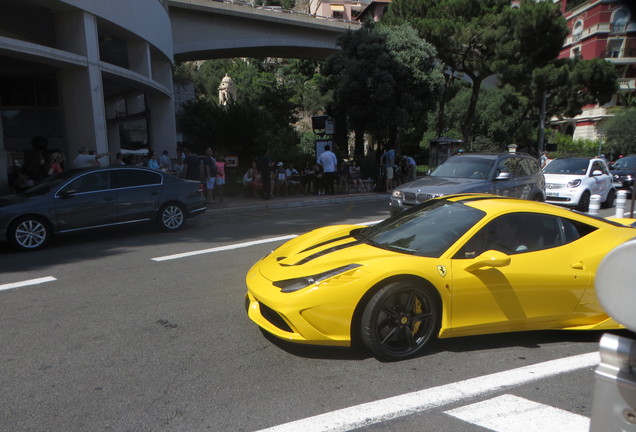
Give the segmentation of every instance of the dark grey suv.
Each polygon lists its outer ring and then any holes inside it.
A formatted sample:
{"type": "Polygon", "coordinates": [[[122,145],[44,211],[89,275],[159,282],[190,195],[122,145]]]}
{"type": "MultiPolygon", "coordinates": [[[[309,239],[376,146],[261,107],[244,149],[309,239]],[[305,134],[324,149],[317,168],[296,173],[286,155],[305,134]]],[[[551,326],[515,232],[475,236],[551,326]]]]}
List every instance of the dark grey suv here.
{"type": "Polygon", "coordinates": [[[545,181],[537,159],[525,154],[515,153],[503,153],[501,154],[464,154],[451,157],[433,171],[430,175],[399,186],[393,191],[390,203],[390,210],[392,215],[432,198],[459,193],[487,193],[539,201],[545,201],[545,181]]]}

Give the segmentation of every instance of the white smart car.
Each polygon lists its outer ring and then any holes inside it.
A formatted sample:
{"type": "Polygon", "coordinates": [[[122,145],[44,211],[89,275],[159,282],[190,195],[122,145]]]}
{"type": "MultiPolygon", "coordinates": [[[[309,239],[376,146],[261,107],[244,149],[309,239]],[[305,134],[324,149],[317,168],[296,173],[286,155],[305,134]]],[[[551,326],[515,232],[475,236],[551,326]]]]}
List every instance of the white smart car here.
{"type": "Polygon", "coordinates": [[[553,160],[543,168],[546,184],[546,202],[556,204],[573,207],[582,212],[588,211],[591,195],[596,194],[601,195],[601,202],[604,207],[613,207],[616,193],[609,170],[604,160],[595,158],[574,157],[553,160]]]}

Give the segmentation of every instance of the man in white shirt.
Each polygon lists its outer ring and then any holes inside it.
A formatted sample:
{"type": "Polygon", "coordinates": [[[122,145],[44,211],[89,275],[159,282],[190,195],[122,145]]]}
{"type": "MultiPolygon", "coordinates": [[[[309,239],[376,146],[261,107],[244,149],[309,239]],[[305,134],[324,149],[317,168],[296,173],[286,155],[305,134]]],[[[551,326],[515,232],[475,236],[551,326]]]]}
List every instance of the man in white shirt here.
{"type": "Polygon", "coordinates": [[[79,149],[79,152],[73,162],[73,168],[82,168],[99,166],[100,164],[98,159],[110,155],[110,153],[94,154],[89,154],[89,149],[85,145],[79,149]]]}
{"type": "Polygon", "coordinates": [[[323,176],[325,184],[325,188],[326,194],[334,195],[335,191],[335,176],[337,168],[337,158],[335,154],[330,150],[329,144],[324,146],[325,151],[318,157],[317,163],[321,165],[323,169],[323,176]]]}

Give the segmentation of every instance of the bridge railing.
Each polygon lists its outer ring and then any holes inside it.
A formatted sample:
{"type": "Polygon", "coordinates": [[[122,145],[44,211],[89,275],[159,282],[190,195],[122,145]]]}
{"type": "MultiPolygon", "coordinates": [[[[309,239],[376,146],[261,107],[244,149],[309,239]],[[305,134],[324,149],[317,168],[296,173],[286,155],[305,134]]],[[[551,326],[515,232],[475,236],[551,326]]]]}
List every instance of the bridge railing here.
{"type": "Polygon", "coordinates": [[[250,7],[261,10],[266,10],[284,13],[287,13],[300,16],[305,16],[318,19],[322,19],[330,21],[341,22],[350,24],[361,25],[361,23],[357,21],[348,20],[339,18],[329,17],[320,15],[312,14],[305,12],[292,10],[283,8],[279,6],[258,6],[254,5],[252,1],[244,0],[210,0],[213,1],[232,4],[250,7]]]}

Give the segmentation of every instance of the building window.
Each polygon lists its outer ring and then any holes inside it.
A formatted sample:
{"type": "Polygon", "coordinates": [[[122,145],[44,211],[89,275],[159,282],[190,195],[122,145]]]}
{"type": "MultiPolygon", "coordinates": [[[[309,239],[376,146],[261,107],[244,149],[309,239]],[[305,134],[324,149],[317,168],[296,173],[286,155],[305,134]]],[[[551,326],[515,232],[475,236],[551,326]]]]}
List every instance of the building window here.
{"type": "Polygon", "coordinates": [[[571,49],[571,58],[577,59],[575,58],[581,58],[581,51],[579,47],[576,47],[571,49]]]}
{"type": "Polygon", "coordinates": [[[572,32],[573,42],[579,42],[581,39],[583,31],[583,22],[581,21],[577,21],[574,26],[572,32]]]}
{"type": "Polygon", "coordinates": [[[618,58],[622,57],[622,51],[624,40],[622,39],[608,39],[606,58],[618,58]]]}
{"type": "Polygon", "coordinates": [[[616,10],[612,17],[610,29],[611,33],[622,33],[626,31],[628,23],[630,18],[628,10],[624,8],[616,10]]]}

